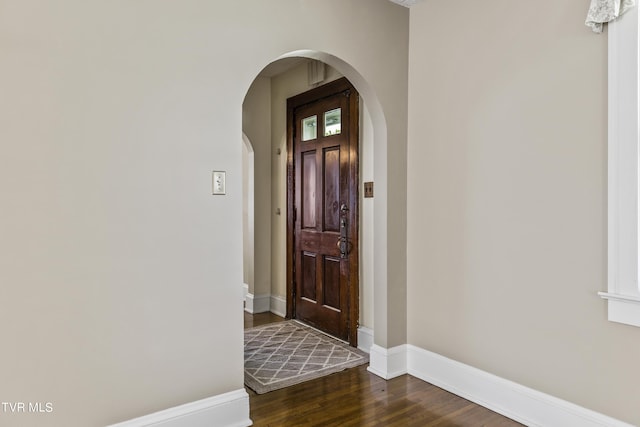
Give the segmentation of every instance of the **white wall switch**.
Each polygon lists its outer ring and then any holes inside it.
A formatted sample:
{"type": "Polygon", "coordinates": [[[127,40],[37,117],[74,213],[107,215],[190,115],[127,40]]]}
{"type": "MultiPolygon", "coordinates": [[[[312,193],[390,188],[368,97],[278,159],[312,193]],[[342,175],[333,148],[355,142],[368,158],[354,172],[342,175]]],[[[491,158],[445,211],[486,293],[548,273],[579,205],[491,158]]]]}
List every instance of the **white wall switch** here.
{"type": "Polygon", "coordinates": [[[226,192],[225,177],[226,173],[223,171],[213,171],[212,183],[213,189],[213,195],[224,195],[226,192]]]}

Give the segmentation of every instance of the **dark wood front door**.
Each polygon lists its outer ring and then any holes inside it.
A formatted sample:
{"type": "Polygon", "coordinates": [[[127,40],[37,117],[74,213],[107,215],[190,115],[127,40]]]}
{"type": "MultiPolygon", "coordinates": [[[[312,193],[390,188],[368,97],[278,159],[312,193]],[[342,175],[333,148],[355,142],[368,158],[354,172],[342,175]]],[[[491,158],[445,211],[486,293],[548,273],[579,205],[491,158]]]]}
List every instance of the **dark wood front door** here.
{"type": "Polygon", "coordinates": [[[300,320],[356,346],[357,342],[358,302],[358,149],[359,96],[352,85],[344,78],[288,99],[288,196],[287,277],[288,281],[287,316],[300,320]]]}

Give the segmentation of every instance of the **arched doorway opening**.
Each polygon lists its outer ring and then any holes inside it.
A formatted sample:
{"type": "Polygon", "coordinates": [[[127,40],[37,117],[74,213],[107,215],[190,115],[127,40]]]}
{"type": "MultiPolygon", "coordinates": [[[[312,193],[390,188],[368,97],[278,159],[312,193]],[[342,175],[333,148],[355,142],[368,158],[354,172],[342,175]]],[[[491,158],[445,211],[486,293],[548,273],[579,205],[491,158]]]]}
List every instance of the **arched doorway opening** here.
{"type": "Polygon", "coordinates": [[[255,217],[255,283],[248,290],[246,309],[251,312],[269,311],[281,315],[286,313],[286,170],[287,164],[286,127],[286,99],[332,79],[346,77],[356,88],[361,95],[360,122],[361,131],[360,150],[362,160],[360,168],[360,195],[361,199],[360,228],[360,314],[358,336],[359,347],[368,351],[374,342],[374,331],[382,333],[381,345],[385,344],[387,313],[386,305],[387,267],[386,226],[387,174],[386,161],[387,137],[386,124],[380,103],[372,88],[352,66],[336,57],[322,52],[305,50],[287,53],[267,65],[256,77],[248,91],[243,104],[243,131],[254,145],[255,155],[254,195],[263,199],[254,201],[255,217]],[[375,182],[375,197],[364,199],[363,182],[375,182]],[[317,71],[319,63],[324,67],[324,80],[313,80],[313,68],[317,71]],[[269,259],[258,260],[265,254],[269,259]],[[257,143],[256,137],[264,139],[257,143]]]}

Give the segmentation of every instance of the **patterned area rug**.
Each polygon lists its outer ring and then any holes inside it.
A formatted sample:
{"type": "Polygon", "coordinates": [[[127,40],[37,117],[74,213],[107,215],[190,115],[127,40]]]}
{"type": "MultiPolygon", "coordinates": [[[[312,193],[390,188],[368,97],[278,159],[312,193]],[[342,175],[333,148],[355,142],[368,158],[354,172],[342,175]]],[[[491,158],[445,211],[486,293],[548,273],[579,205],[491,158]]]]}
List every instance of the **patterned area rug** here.
{"type": "Polygon", "coordinates": [[[295,321],[285,321],[244,330],[245,384],[257,393],[261,394],[341,371],[347,368],[358,366],[368,362],[368,354],[295,321]]]}

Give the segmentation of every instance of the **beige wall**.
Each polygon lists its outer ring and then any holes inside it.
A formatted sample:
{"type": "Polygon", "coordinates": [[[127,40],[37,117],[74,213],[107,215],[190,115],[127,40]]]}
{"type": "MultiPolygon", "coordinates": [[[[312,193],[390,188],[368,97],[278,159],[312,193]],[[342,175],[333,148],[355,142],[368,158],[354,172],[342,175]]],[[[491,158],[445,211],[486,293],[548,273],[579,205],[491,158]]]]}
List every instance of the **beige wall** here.
{"type": "Polygon", "coordinates": [[[374,255],[375,251],[374,240],[374,210],[372,198],[364,198],[364,182],[374,182],[374,198],[375,195],[374,158],[373,135],[373,125],[365,100],[361,97],[360,108],[360,149],[359,153],[360,169],[360,275],[360,325],[375,330],[374,319],[374,255]]]}
{"type": "MultiPolygon", "coordinates": [[[[9,422],[26,426],[83,426],[108,424],[242,387],[242,203],[241,130],[242,102],[252,81],[265,65],[287,52],[304,49],[331,54],[342,74],[351,74],[366,93],[375,94],[374,111],[378,149],[386,149],[386,140],[406,144],[406,72],[408,11],[385,0],[333,0],[313,3],[288,0],[229,2],[146,0],[131,2],[5,0],[0,7],[0,118],[0,192],[2,199],[0,230],[0,324],[4,325],[0,377],[4,401],[51,401],[55,412],[47,415],[18,415],[9,422]],[[211,196],[211,170],[227,171],[227,196],[211,196]]],[[[402,258],[382,250],[385,270],[404,270],[402,258]]],[[[390,176],[399,165],[390,160],[390,176]]],[[[382,314],[386,316],[387,304],[382,300],[382,314]]],[[[386,217],[379,225],[386,234],[386,217]]],[[[404,283],[390,284],[403,291],[404,283]]],[[[386,276],[379,287],[386,289],[386,276]]]]}
{"type": "Polygon", "coordinates": [[[249,151],[248,144],[243,141],[242,150],[242,221],[243,243],[243,283],[247,284],[254,281],[249,279],[253,269],[253,252],[249,247],[249,240],[253,241],[253,239],[249,239],[249,208],[248,204],[249,194],[249,151]],[[249,265],[249,257],[252,265],[249,265]]]}
{"type": "Polygon", "coordinates": [[[254,243],[255,239],[254,230],[254,154],[252,146],[246,135],[243,135],[242,148],[242,197],[243,213],[242,212],[243,223],[243,284],[246,288],[246,292],[253,292],[254,288],[254,243]]]}
{"type": "Polygon", "coordinates": [[[640,329],[607,322],[605,302],[595,293],[606,289],[606,247],[607,35],[595,35],[582,24],[588,2],[582,0],[554,1],[465,0],[456,2],[438,1],[421,2],[411,9],[408,177],[408,342],[552,395],[635,424],[640,424],[637,402],[640,391],[637,363],[640,358],[640,329]]]}
{"type": "MultiPolygon", "coordinates": [[[[254,230],[253,253],[245,253],[245,265],[253,265],[253,283],[249,283],[249,292],[257,296],[271,294],[271,252],[270,248],[271,232],[270,218],[271,214],[271,131],[270,108],[271,78],[257,77],[252,84],[243,103],[243,124],[242,128],[252,145],[254,150],[253,188],[254,218],[254,230]]],[[[246,246],[252,246],[248,241],[246,246]]]]}

